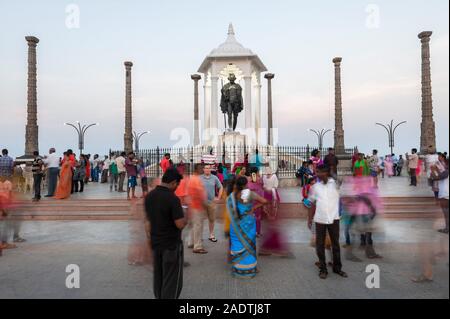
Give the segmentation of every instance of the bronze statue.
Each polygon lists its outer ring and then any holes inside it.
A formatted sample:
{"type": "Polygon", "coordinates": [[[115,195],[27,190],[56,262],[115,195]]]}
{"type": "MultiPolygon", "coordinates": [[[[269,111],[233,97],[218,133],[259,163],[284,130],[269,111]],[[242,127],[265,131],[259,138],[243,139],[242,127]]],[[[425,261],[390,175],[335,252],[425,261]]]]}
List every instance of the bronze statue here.
{"type": "Polygon", "coordinates": [[[223,114],[228,113],[228,126],[229,130],[235,131],[237,125],[237,121],[238,115],[243,109],[242,87],[239,84],[235,83],[236,79],[235,75],[231,73],[228,78],[229,82],[222,88],[221,93],[221,101],[220,106],[223,114]]]}

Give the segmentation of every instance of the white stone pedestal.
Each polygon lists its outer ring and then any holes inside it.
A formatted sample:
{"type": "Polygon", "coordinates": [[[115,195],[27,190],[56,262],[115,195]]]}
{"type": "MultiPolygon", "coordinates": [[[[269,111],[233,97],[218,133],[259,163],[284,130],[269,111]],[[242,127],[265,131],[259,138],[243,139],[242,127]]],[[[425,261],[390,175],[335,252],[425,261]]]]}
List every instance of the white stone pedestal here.
{"type": "Polygon", "coordinates": [[[223,158],[223,153],[225,150],[225,163],[233,165],[235,163],[239,160],[243,160],[245,154],[246,136],[242,135],[238,132],[226,132],[219,136],[219,143],[217,147],[219,158],[223,158]]]}

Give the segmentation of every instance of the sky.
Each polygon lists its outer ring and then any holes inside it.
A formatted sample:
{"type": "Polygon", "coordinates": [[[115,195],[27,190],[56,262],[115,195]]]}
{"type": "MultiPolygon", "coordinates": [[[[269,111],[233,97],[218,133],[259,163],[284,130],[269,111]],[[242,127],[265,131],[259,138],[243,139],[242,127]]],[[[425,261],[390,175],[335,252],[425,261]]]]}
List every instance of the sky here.
{"type": "MultiPolygon", "coordinates": [[[[68,1],[0,1],[0,147],[9,149],[12,156],[23,156],[26,118],[27,76],[27,44],[24,37],[32,34],[40,39],[37,49],[39,146],[41,154],[54,146],[59,153],[68,148],[77,149],[77,135],[71,127],[63,126],[63,122],[101,123],[86,133],[85,153],[107,154],[108,149],[123,149],[125,90],[124,61],[132,61],[133,128],[138,131],[151,131],[140,140],[140,148],[169,147],[182,143],[176,133],[185,130],[192,132],[193,110],[193,82],[190,78],[210,51],[225,41],[229,22],[233,23],[237,40],[257,54],[271,73],[275,73],[273,84],[274,125],[278,130],[278,144],[283,145],[317,145],[317,137],[307,128],[334,128],[334,76],[333,57],[342,56],[342,87],[343,115],[346,147],[358,146],[361,151],[368,152],[374,148],[385,154],[389,151],[387,133],[375,122],[408,121],[397,130],[395,152],[403,153],[420,144],[421,100],[421,46],[417,34],[425,30],[434,31],[430,43],[434,112],[438,150],[447,151],[449,143],[449,5],[447,0],[346,1],[253,0],[228,2],[207,0],[183,1],[99,1],[76,0],[68,1]]],[[[263,81],[262,95],[263,115],[267,112],[266,85],[263,81]]],[[[333,144],[332,133],[324,138],[325,147],[333,144]]],[[[203,101],[200,97],[200,108],[202,117],[203,101]]],[[[267,123],[267,116],[263,116],[263,123],[267,123]]]]}

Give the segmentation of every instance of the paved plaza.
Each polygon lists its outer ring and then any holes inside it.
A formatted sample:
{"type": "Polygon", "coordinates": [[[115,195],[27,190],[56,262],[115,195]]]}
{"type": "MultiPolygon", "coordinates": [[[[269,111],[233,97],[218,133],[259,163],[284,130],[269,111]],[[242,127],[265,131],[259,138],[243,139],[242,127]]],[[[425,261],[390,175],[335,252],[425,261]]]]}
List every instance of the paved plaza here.
{"type": "MultiPolygon", "coordinates": [[[[377,249],[384,259],[371,261],[364,258],[362,263],[355,263],[343,260],[344,270],[348,272],[349,278],[343,279],[332,274],[325,281],[318,278],[314,264],[316,260],[314,249],[309,246],[310,235],[304,220],[283,220],[282,229],[296,258],[290,259],[275,257],[259,257],[260,273],[253,279],[236,279],[231,276],[230,267],[226,262],[227,243],[222,236],[218,236],[219,242],[215,244],[207,242],[205,246],[209,253],[205,255],[194,255],[186,247],[185,258],[192,266],[185,268],[182,298],[322,298],[449,298],[448,236],[439,234],[434,230],[442,221],[423,220],[385,221],[382,232],[376,235],[377,249]],[[419,273],[420,263],[418,243],[433,242],[432,247],[442,248],[444,255],[436,260],[433,283],[417,284],[411,282],[409,277],[419,273]],[[380,267],[380,289],[368,289],[365,284],[366,276],[366,266],[372,262],[380,267]]],[[[129,237],[129,224],[124,221],[25,221],[22,225],[23,235],[28,241],[19,245],[18,249],[6,250],[0,260],[0,298],[153,298],[151,266],[129,266],[127,260],[129,237]],[[67,264],[77,264],[80,268],[80,289],[68,289],[65,285],[67,275],[65,271],[67,264]]],[[[221,235],[223,227],[219,222],[216,234],[221,235]]],[[[362,251],[357,250],[356,255],[363,257],[362,251]]]]}

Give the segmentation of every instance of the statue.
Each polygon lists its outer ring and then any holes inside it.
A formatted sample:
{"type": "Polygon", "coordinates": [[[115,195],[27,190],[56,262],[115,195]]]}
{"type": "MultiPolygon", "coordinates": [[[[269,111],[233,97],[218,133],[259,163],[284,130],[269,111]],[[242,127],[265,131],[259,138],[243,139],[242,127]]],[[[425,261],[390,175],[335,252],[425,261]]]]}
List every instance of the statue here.
{"type": "Polygon", "coordinates": [[[231,73],[228,78],[229,82],[222,88],[221,93],[221,101],[220,106],[223,114],[228,113],[228,130],[235,131],[237,125],[237,121],[238,115],[243,109],[242,87],[239,84],[235,83],[236,78],[234,74],[231,73]]]}

